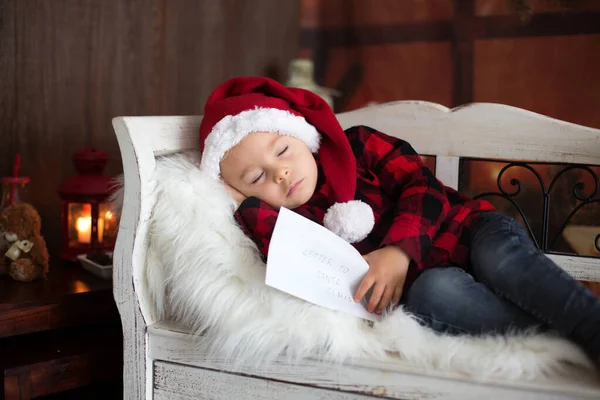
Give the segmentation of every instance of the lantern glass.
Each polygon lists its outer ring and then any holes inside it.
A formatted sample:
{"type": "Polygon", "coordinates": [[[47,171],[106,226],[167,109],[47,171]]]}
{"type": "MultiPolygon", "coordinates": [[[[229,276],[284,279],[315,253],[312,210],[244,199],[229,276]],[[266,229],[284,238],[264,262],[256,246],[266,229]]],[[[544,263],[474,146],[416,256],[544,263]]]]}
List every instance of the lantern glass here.
{"type": "Polygon", "coordinates": [[[114,244],[115,239],[115,235],[117,231],[118,225],[118,217],[117,213],[114,209],[110,203],[99,203],[98,224],[98,243],[105,245],[109,245],[114,244]]]}
{"type": "Polygon", "coordinates": [[[68,241],[71,247],[78,247],[82,245],[90,245],[91,241],[92,223],[91,208],[91,204],[87,203],[68,203],[68,241]]]}
{"type": "Polygon", "coordinates": [[[92,232],[96,230],[97,245],[110,245],[114,244],[114,235],[118,226],[118,216],[109,203],[100,203],[98,206],[98,218],[96,224],[97,228],[94,229],[92,217],[92,204],[88,203],[68,203],[68,223],[69,231],[68,240],[71,247],[78,247],[82,245],[89,246],[92,241],[92,232]]]}

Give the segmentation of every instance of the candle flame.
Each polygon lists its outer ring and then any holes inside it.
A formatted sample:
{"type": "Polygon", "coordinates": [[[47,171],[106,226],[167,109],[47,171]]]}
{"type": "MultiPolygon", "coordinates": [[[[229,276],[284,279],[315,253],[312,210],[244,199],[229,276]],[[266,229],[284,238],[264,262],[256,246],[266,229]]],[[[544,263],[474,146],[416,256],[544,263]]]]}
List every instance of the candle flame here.
{"type": "Polygon", "coordinates": [[[91,237],[91,217],[81,217],[76,220],[77,238],[78,242],[86,244],[90,243],[91,237]]]}
{"type": "Polygon", "coordinates": [[[91,218],[82,217],[77,219],[76,226],[78,231],[83,232],[89,231],[91,227],[91,218]]]}

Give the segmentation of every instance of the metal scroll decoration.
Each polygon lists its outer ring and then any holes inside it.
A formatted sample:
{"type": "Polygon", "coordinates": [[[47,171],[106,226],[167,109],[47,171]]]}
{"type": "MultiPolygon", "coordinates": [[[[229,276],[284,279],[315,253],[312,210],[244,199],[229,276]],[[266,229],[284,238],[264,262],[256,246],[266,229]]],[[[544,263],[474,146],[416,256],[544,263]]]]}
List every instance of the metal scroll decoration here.
{"type": "MultiPolygon", "coordinates": [[[[519,162],[511,162],[504,166],[499,173],[497,179],[497,185],[500,192],[488,192],[477,195],[475,199],[486,197],[500,197],[510,202],[520,214],[529,233],[536,246],[540,249],[547,252],[551,248],[567,226],[575,214],[582,208],[594,203],[600,203],[600,198],[597,197],[599,189],[599,180],[597,174],[587,166],[583,165],[570,165],[557,172],[547,188],[539,173],[531,166],[525,163],[519,162]],[[536,177],[541,189],[543,197],[542,234],[540,244],[535,236],[528,220],[520,205],[515,201],[515,197],[519,195],[522,189],[520,181],[516,178],[510,179],[510,185],[514,188],[507,190],[502,183],[502,178],[507,171],[514,168],[522,168],[528,170],[536,177]],[[561,176],[567,172],[575,170],[587,172],[592,177],[593,183],[591,192],[586,195],[587,190],[583,182],[578,180],[572,187],[572,194],[579,202],[570,213],[550,242],[549,241],[550,210],[551,196],[556,183],[561,176]]],[[[600,251],[600,233],[595,237],[594,244],[597,250],[600,251]]]]}

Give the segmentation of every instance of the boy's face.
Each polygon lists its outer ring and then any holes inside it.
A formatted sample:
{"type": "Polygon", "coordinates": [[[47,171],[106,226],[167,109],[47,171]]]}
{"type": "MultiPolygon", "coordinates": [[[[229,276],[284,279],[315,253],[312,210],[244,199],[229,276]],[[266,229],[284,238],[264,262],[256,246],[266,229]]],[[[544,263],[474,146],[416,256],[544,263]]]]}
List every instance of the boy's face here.
{"type": "Polygon", "coordinates": [[[316,187],[318,176],[318,170],[316,161],[309,149],[302,141],[292,137],[268,132],[256,132],[248,135],[237,145],[232,148],[220,163],[221,175],[224,181],[248,197],[254,196],[265,202],[275,209],[282,207],[292,209],[306,203],[312,196],[316,187]]]}

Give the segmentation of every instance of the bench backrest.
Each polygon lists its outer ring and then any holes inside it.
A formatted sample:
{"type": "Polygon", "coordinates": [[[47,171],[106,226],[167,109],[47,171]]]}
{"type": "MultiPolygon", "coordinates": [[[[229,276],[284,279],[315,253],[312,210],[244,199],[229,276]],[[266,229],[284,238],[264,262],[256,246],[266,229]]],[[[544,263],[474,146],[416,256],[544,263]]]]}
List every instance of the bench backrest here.
{"type": "MultiPolygon", "coordinates": [[[[600,130],[569,123],[505,105],[477,103],[451,110],[433,103],[409,101],[401,101],[374,106],[340,114],[338,118],[344,128],[356,125],[367,125],[410,142],[417,152],[436,157],[436,176],[447,185],[457,188],[459,181],[459,161],[463,157],[497,160],[510,160],[528,162],[573,163],[588,165],[600,165],[600,130]]],[[[144,282],[144,269],[147,261],[148,239],[148,224],[155,200],[152,196],[154,184],[153,177],[156,157],[199,148],[198,132],[201,116],[155,116],[151,117],[120,117],[113,120],[123,159],[125,182],[125,194],[114,264],[114,292],[123,319],[128,318],[124,313],[142,314],[145,325],[154,322],[144,282]]],[[[580,279],[600,282],[600,258],[552,255],[557,263],[580,279]]]]}

